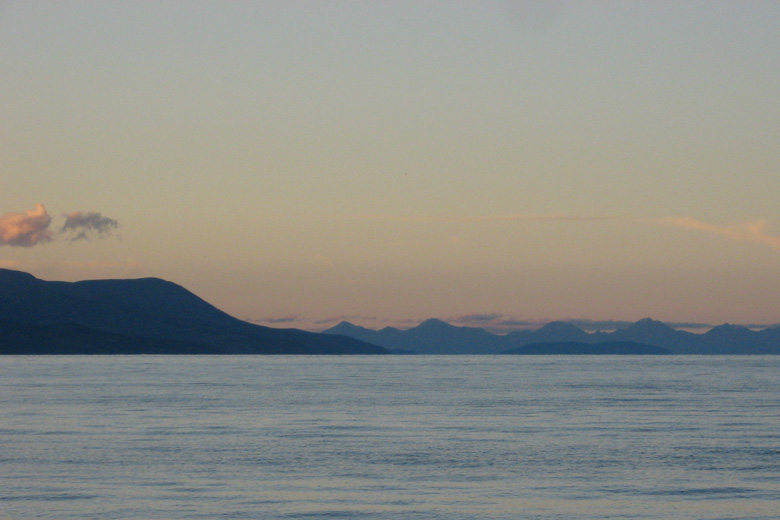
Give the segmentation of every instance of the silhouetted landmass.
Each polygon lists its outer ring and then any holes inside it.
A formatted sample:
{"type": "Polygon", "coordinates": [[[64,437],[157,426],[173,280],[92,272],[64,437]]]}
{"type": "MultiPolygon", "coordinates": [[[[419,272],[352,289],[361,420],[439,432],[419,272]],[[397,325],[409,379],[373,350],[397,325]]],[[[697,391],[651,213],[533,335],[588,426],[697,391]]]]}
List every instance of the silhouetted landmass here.
{"type": "Polygon", "coordinates": [[[275,329],[244,322],[228,315],[176,284],[156,278],[116,280],[94,280],[71,283],[40,280],[27,273],[0,268],[0,354],[388,354],[387,349],[346,336],[332,336],[293,329],[275,329]]]}
{"type": "Polygon", "coordinates": [[[504,354],[527,355],[671,355],[671,351],[660,347],[627,341],[612,341],[593,344],[578,342],[563,342],[533,343],[504,352],[504,354]]]}
{"type": "Polygon", "coordinates": [[[22,355],[86,355],[110,353],[115,354],[226,354],[225,350],[217,346],[180,341],[151,338],[143,338],[100,331],[74,324],[36,325],[0,322],[0,353],[22,355]]]}
{"type": "Polygon", "coordinates": [[[387,327],[377,331],[357,326],[347,322],[342,322],[334,327],[325,331],[324,334],[339,334],[352,337],[396,351],[416,352],[422,354],[437,354],[441,355],[464,354],[496,354],[506,349],[497,345],[496,341],[498,337],[480,328],[466,327],[457,327],[437,319],[429,319],[415,327],[407,330],[401,330],[391,327],[387,327]]]}
{"type": "Polygon", "coordinates": [[[340,334],[349,336],[393,350],[413,351],[422,354],[499,354],[531,344],[578,343],[591,345],[618,342],[628,342],[662,348],[674,354],[721,355],[780,354],[780,327],[772,327],[757,331],[741,326],[725,324],[715,327],[703,334],[695,334],[675,329],[659,321],[647,318],[637,321],[626,328],[608,332],[588,333],[569,323],[557,321],[552,322],[537,330],[522,330],[503,335],[497,335],[479,328],[453,326],[440,320],[426,320],[416,327],[404,331],[389,327],[376,331],[344,322],[323,332],[327,334],[340,334]]]}
{"type": "Polygon", "coordinates": [[[780,326],[754,330],[738,325],[722,324],[701,335],[675,329],[659,321],[644,319],[616,331],[588,333],[570,323],[552,322],[535,331],[525,330],[498,336],[480,328],[454,326],[438,319],[429,319],[406,331],[390,327],[376,331],[344,322],[320,334],[298,330],[263,327],[233,318],[178,285],[156,278],[124,280],[94,280],[71,283],[44,281],[22,272],[0,268],[0,354],[387,354],[499,354],[533,344],[567,343],[581,350],[576,344],[591,345],[626,342],[665,349],[674,354],[717,354],[721,355],[780,354],[780,326]]]}

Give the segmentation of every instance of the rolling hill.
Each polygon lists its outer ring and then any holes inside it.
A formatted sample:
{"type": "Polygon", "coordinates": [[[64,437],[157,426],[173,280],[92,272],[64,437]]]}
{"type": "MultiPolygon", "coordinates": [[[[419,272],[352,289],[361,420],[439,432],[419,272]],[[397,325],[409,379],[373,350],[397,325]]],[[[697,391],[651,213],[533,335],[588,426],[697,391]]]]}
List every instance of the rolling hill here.
{"type": "Polygon", "coordinates": [[[386,354],[387,349],[345,336],[333,336],[292,329],[279,329],[264,327],[239,320],[223,312],[175,283],[155,278],[80,281],[76,282],[45,281],[23,272],[0,268],[0,354],[334,354],[386,354]]]}

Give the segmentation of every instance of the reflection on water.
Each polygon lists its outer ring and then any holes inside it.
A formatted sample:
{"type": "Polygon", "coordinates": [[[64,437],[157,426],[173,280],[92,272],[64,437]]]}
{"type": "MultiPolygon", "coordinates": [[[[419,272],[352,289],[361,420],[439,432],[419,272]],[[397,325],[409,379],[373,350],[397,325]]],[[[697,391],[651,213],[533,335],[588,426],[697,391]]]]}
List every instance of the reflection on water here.
{"type": "Polygon", "coordinates": [[[677,518],[686,519],[775,518],[780,496],[780,401],[780,358],[773,357],[206,357],[4,357],[0,366],[0,518],[324,518],[558,519],[677,518]]]}

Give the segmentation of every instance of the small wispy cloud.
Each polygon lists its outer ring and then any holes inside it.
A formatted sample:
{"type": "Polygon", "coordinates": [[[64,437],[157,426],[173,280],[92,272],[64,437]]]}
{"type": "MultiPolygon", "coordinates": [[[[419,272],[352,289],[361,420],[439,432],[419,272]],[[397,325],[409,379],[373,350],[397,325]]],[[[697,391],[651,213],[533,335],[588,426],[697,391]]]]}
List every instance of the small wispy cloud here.
{"type": "Polygon", "coordinates": [[[600,320],[578,319],[570,319],[565,321],[584,330],[589,332],[598,331],[605,331],[621,329],[629,327],[634,322],[618,320],[600,320]]]}
{"type": "Polygon", "coordinates": [[[689,230],[702,232],[717,235],[730,240],[739,241],[748,241],[764,245],[780,251],[780,236],[775,235],[767,232],[767,220],[758,220],[749,222],[739,225],[720,226],[700,221],[691,217],[683,217],[675,216],[659,219],[659,223],[669,226],[689,230]]]}
{"type": "Polygon", "coordinates": [[[542,327],[545,321],[523,319],[519,318],[504,318],[499,321],[496,325],[504,328],[508,330],[522,330],[532,328],[537,328],[542,327]]]}
{"type": "Polygon", "coordinates": [[[685,329],[692,330],[703,329],[710,330],[714,325],[709,323],[693,322],[664,322],[669,326],[676,329],[685,329]]]}
{"type": "Polygon", "coordinates": [[[325,325],[333,323],[339,323],[343,321],[357,320],[362,321],[373,321],[377,319],[375,316],[351,315],[339,315],[313,321],[314,324],[319,325],[325,325]]]}
{"type": "Polygon", "coordinates": [[[498,313],[474,313],[450,317],[444,320],[454,325],[481,328],[497,334],[502,334],[516,330],[533,329],[541,326],[545,323],[540,321],[523,319],[498,313]]]}
{"type": "Polygon", "coordinates": [[[27,211],[18,213],[10,212],[0,216],[0,246],[5,245],[23,247],[30,247],[52,240],[52,235],[48,228],[51,223],[51,218],[42,204],[38,203],[35,208],[27,211]]]}
{"type": "MultiPolygon", "coordinates": [[[[534,320],[494,313],[487,313],[483,314],[472,314],[452,317],[445,320],[452,324],[478,327],[497,334],[505,334],[513,331],[530,330],[536,330],[551,322],[551,319],[542,319],[534,320]]],[[[619,329],[624,329],[632,325],[634,321],[615,320],[565,319],[560,320],[571,324],[587,332],[606,331],[611,331],[619,329]]],[[[690,330],[701,329],[709,329],[714,326],[708,323],[688,322],[666,322],[669,326],[678,329],[686,329],[690,330]]]]}
{"type": "Polygon", "coordinates": [[[89,212],[75,211],[65,215],[66,220],[61,229],[61,233],[69,234],[71,242],[88,239],[92,237],[102,238],[110,235],[112,231],[118,227],[118,222],[97,212],[89,212]]]}
{"type": "MultiPolygon", "coordinates": [[[[619,320],[600,320],[578,319],[567,319],[566,322],[576,326],[587,332],[604,331],[610,331],[628,328],[636,322],[631,321],[619,320]]],[[[708,323],[694,322],[665,322],[666,325],[676,329],[709,329],[714,326],[708,323]]]]}
{"type": "Polygon", "coordinates": [[[470,314],[461,316],[457,316],[450,319],[450,323],[467,324],[478,324],[491,323],[502,318],[502,314],[492,313],[487,313],[483,314],[470,314]]]}
{"type": "Polygon", "coordinates": [[[259,323],[277,324],[284,323],[292,323],[297,322],[302,320],[296,315],[288,315],[290,316],[275,317],[271,317],[256,319],[252,321],[259,323]]]}

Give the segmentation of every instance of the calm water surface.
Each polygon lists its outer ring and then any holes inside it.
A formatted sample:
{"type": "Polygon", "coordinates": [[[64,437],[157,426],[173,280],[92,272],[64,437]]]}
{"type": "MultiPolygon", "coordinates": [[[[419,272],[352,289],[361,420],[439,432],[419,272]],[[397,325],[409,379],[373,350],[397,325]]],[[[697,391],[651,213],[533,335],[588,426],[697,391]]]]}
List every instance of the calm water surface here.
{"type": "Polygon", "coordinates": [[[0,357],[0,518],[20,519],[235,518],[294,519],[327,518],[392,519],[777,519],[780,505],[780,357],[172,357],[0,357]]]}

